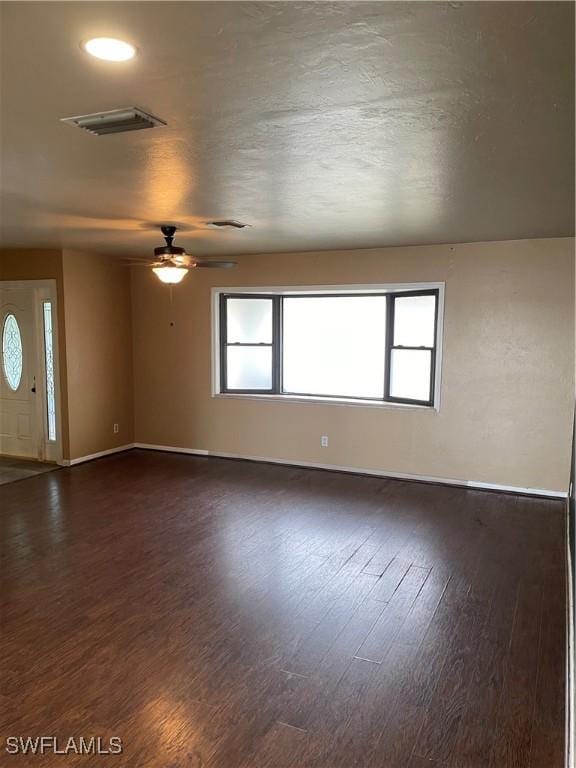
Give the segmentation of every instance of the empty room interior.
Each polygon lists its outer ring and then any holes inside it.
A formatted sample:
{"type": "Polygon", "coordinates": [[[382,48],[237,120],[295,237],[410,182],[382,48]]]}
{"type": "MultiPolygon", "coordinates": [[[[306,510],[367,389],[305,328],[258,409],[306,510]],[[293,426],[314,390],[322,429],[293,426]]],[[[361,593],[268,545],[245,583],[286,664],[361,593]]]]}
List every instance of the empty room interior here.
{"type": "Polygon", "coordinates": [[[574,2],[161,2],[0,2],[0,582],[0,765],[147,768],[574,768],[574,208],[574,2]]]}

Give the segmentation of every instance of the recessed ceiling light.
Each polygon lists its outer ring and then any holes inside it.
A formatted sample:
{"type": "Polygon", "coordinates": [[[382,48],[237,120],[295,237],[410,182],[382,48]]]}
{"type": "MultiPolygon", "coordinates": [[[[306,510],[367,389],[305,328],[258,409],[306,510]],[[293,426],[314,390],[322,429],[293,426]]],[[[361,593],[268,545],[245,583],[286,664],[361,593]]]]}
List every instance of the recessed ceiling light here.
{"type": "Polygon", "coordinates": [[[135,56],[136,50],[134,46],[122,40],[111,38],[102,37],[88,40],[83,46],[84,50],[92,56],[108,61],[119,62],[130,60],[135,56]]]}

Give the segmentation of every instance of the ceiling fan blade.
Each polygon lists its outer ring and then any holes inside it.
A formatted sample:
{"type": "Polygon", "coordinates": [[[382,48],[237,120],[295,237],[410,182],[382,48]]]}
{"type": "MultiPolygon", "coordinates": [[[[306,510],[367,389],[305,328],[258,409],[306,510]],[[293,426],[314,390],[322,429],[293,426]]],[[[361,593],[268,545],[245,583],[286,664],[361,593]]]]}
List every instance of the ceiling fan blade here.
{"type": "Polygon", "coordinates": [[[127,261],[125,262],[120,262],[120,265],[126,267],[144,267],[149,269],[154,266],[159,266],[154,264],[154,262],[148,262],[148,263],[136,261],[127,261]]]}
{"type": "Polygon", "coordinates": [[[194,261],[192,264],[193,267],[206,268],[213,268],[220,269],[231,268],[236,266],[237,262],[233,261],[221,261],[212,260],[210,261],[194,261]]]}

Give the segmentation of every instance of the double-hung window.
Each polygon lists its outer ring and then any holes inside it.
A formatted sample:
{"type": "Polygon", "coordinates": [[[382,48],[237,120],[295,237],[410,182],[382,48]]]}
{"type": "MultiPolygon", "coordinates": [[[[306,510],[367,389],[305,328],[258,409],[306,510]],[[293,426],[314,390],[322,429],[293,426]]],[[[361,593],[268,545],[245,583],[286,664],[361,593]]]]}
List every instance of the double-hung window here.
{"type": "Polygon", "coordinates": [[[387,286],[380,289],[356,290],[275,289],[270,292],[216,290],[218,360],[215,393],[221,394],[261,395],[349,401],[368,401],[433,406],[438,402],[441,285],[418,288],[387,286]]]}

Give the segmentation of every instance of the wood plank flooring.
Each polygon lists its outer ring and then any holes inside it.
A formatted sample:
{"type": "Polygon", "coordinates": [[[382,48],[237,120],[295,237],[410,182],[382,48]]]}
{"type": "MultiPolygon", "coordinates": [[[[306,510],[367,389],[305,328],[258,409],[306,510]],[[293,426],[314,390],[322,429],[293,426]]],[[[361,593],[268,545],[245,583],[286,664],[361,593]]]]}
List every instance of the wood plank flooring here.
{"type": "Polygon", "coordinates": [[[564,747],[565,591],[563,502],[277,466],[138,451],[131,452],[1,487],[0,496],[2,537],[1,765],[200,768],[562,768],[564,747]],[[122,755],[7,755],[6,736],[121,737],[122,755]]]}

